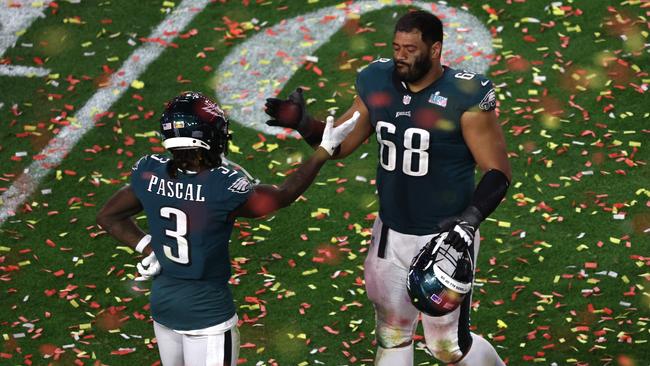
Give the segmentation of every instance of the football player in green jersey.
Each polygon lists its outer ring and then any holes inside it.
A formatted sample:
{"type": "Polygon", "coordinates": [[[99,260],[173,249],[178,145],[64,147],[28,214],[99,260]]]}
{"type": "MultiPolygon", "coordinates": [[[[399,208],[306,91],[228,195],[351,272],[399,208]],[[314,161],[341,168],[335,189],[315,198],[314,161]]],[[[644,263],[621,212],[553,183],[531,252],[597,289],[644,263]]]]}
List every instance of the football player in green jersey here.
{"type": "MultiPolygon", "coordinates": [[[[357,95],[350,109],[340,117],[342,122],[357,112],[361,114],[355,128],[335,152],[334,158],[345,158],[373,134],[377,139],[379,154],[376,181],[380,204],[379,214],[374,224],[370,250],[365,262],[365,279],[368,296],[375,308],[378,349],[376,357],[376,365],[413,365],[412,340],[420,312],[411,302],[406,287],[406,278],[412,258],[433,238],[445,233],[445,242],[459,251],[469,250],[475,261],[479,247],[480,237],[478,227],[496,208],[505,195],[511,176],[504,137],[497,119],[495,92],[491,81],[482,75],[442,65],[443,39],[442,22],[434,15],[425,11],[413,11],[401,17],[394,28],[393,59],[380,59],[372,63],[358,74],[356,84],[357,95]],[[476,186],[474,179],[476,165],[484,173],[476,186]]],[[[494,348],[484,339],[469,330],[471,296],[466,296],[461,305],[447,314],[422,314],[427,347],[439,361],[460,365],[483,366],[504,365],[494,348]]],[[[326,125],[307,115],[301,89],[297,89],[287,100],[272,98],[267,100],[266,111],[272,118],[267,124],[296,129],[310,145],[317,147],[326,125]]],[[[422,301],[437,301],[433,298],[416,299],[422,301]]]]}
{"type": "Polygon", "coordinates": [[[163,366],[199,365],[228,366],[237,364],[239,347],[238,320],[228,283],[231,273],[228,244],[236,217],[260,217],[289,205],[304,192],[313,181],[319,170],[354,127],[359,114],[352,116],[348,121],[333,128],[334,118],[330,117],[321,143],[313,155],[278,187],[270,185],[253,185],[243,173],[222,162],[222,156],[227,153],[229,139],[228,120],[218,105],[200,93],[186,92],[170,100],[159,121],[164,146],[172,156],[150,155],[142,157],[132,168],[131,184],[121,189],[108,200],[97,215],[97,221],[112,237],[148,255],[137,267],[143,279],[154,277],[151,294],[151,312],[163,366]],[[132,221],[132,216],[145,210],[150,233],[146,234],[132,221]]]}

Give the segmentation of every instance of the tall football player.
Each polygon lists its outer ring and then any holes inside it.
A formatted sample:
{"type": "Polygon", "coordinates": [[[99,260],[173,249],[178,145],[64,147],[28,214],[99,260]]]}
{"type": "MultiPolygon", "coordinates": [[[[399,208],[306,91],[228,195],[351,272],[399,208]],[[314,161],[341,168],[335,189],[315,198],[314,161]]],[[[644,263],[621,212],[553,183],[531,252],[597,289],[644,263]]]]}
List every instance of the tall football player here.
{"type": "Polygon", "coordinates": [[[314,154],[278,187],[267,185],[253,185],[241,172],[222,163],[222,155],[228,151],[228,120],[220,108],[212,101],[199,93],[187,92],[176,97],[167,104],[160,121],[163,144],[172,156],[150,155],[142,157],[132,169],[131,184],[121,189],[108,200],[97,215],[97,222],[115,238],[148,255],[137,267],[144,278],[154,277],[151,294],[151,311],[161,359],[164,366],[198,365],[205,366],[228,366],[237,364],[239,348],[238,320],[228,283],[231,273],[228,244],[236,217],[259,217],[290,204],[305,191],[334,150],[354,127],[358,114],[339,126],[333,128],[333,118],[329,119],[322,142],[314,154]],[[146,213],[149,229],[146,235],[130,218],[142,210],[146,213]]]}
{"type": "MultiPolygon", "coordinates": [[[[415,11],[402,16],[396,24],[393,41],[393,59],[378,59],[358,74],[356,84],[357,95],[351,107],[340,119],[344,120],[356,113],[361,113],[356,127],[335,152],[335,158],[343,158],[353,152],[361,143],[374,134],[378,143],[377,188],[380,200],[379,216],[374,223],[371,248],[365,261],[365,279],[368,296],[375,308],[378,349],[376,357],[376,365],[413,365],[412,339],[420,311],[410,303],[405,283],[411,259],[433,238],[444,232],[447,242],[459,250],[469,249],[475,260],[479,249],[479,224],[493,212],[505,195],[511,176],[504,138],[494,110],[496,106],[495,92],[491,81],[479,74],[454,69],[441,64],[443,41],[442,22],[434,15],[424,11],[415,11]],[[477,164],[483,174],[479,183],[475,186],[474,175],[477,164]]],[[[469,323],[471,296],[466,296],[461,306],[445,316],[422,315],[427,347],[439,361],[460,365],[483,366],[504,365],[494,349],[484,338],[470,332],[469,323]]],[[[269,98],[265,109],[272,118],[267,124],[296,129],[310,145],[317,147],[326,125],[307,115],[301,89],[297,89],[285,100],[269,98]]]]}

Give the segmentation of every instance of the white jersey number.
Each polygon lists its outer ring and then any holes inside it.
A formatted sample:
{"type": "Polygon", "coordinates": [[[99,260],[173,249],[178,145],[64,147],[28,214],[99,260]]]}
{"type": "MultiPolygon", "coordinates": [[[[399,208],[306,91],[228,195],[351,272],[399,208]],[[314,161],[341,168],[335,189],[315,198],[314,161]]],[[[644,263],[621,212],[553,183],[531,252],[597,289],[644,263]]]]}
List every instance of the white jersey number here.
{"type": "Polygon", "coordinates": [[[466,80],[470,80],[474,78],[476,75],[476,74],[471,72],[465,71],[457,73],[454,76],[457,78],[466,80]]]}
{"type": "Polygon", "coordinates": [[[177,256],[174,256],[171,247],[163,243],[163,247],[166,257],[175,262],[181,264],[189,264],[189,247],[187,238],[185,236],[187,233],[187,215],[181,210],[171,207],[162,207],[160,210],[160,215],[165,218],[171,219],[171,215],[175,215],[176,230],[165,230],[165,234],[169,237],[176,239],[177,252],[177,256]]]}
{"type": "Polygon", "coordinates": [[[382,121],[378,121],[376,125],[377,140],[380,144],[380,151],[379,155],[380,163],[385,170],[390,171],[394,171],[396,164],[396,146],[393,142],[388,140],[383,140],[381,130],[385,127],[386,132],[390,134],[395,134],[396,128],[393,124],[386,122],[382,121]],[[388,158],[384,159],[385,152],[388,158]]]}
{"type": "MultiPolygon", "coordinates": [[[[429,157],[428,149],[430,142],[430,135],[427,130],[416,128],[407,128],[404,133],[404,151],[402,165],[402,171],[406,174],[412,176],[423,176],[428,173],[429,157]],[[418,146],[413,146],[416,134],[419,138],[419,142],[418,146]],[[414,158],[417,162],[414,167],[413,162],[414,158]]],[[[389,134],[395,134],[396,128],[394,124],[383,121],[378,121],[376,127],[377,139],[380,145],[380,163],[385,170],[390,171],[394,171],[396,167],[397,153],[397,149],[395,143],[382,137],[382,130],[389,134]]]]}

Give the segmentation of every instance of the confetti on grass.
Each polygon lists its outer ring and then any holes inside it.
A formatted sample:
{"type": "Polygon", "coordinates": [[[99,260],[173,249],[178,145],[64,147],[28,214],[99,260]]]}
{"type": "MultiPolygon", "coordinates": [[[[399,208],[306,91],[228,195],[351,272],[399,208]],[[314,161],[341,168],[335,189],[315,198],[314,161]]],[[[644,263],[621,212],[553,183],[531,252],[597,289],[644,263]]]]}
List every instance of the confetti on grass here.
{"type": "MultiPolygon", "coordinates": [[[[641,365],[646,354],[650,271],[646,244],[650,226],[650,189],[646,181],[649,112],[644,109],[650,79],[643,57],[647,54],[648,30],[642,15],[648,6],[636,0],[618,4],[551,2],[542,5],[521,1],[474,4],[468,9],[489,26],[497,52],[488,75],[498,88],[500,121],[507,138],[514,179],[505,202],[480,228],[483,238],[472,307],[472,330],[487,337],[510,364],[641,365]]],[[[64,126],[79,124],[73,117],[90,91],[103,87],[134,46],[153,42],[168,47],[158,66],[134,81],[128,95],[111,109],[95,116],[96,132],[84,139],[40,189],[19,208],[18,215],[0,229],[0,280],[4,285],[0,309],[1,359],[13,364],[157,364],[157,346],[151,326],[148,296],[152,284],[133,282],[139,257],[121,243],[115,243],[93,222],[97,207],[128,180],[130,167],[139,155],[163,152],[156,134],[156,118],[167,96],[188,88],[212,92],[204,83],[232,46],[269,28],[280,20],[324,5],[242,2],[214,3],[211,15],[181,31],[175,44],[148,38],[139,27],[154,25],[159,15],[178,6],[178,2],[164,1],[136,23],[128,20],[135,9],[126,4],[124,16],[113,16],[71,1],[49,6],[46,18],[0,58],[2,64],[48,67],[55,71],[44,77],[9,82],[15,98],[0,97],[0,120],[7,135],[0,145],[0,190],[4,192],[30,161],[44,159],[38,152],[64,126]],[[53,56],[54,45],[64,51],[53,56]],[[39,33],[59,36],[41,39],[39,33]]],[[[231,244],[233,274],[231,282],[240,320],[242,364],[372,364],[374,356],[374,314],[363,285],[363,266],[378,208],[375,192],[376,142],[372,139],[346,160],[326,166],[314,185],[290,208],[260,220],[239,220],[231,244]]],[[[291,83],[304,86],[314,115],[345,110],[352,99],[355,72],[379,55],[390,57],[390,30],[378,25],[394,22],[393,9],[376,19],[370,14],[348,22],[343,35],[306,59],[291,83]],[[352,40],[362,47],[339,47],[352,40]]],[[[267,183],[279,184],[310,151],[303,143],[253,132],[233,123],[234,143],[230,148],[233,159],[267,183]]],[[[291,75],[256,75],[255,61],[244,51],[237,59],[255,79],[271,83],[291,75]]],[[[415,338],[417,363],[433,365],[420,330],[415,338]]],[[[250,101],[261,85],[255,84],[237,98],[250,101]]],[[[275,47],[268,57],[286,58],[289,53],[275,47]]],[[[304,28],[299,30],[307,45],[314,30],[304,28]]],[[[445,21],[461,35],[473,31],[445,21]]],[[[145,216],[136,217],[138,224],[146,226],[145,216]]],[[[117,4],[105,3],[115,13],[117,4]]]]}

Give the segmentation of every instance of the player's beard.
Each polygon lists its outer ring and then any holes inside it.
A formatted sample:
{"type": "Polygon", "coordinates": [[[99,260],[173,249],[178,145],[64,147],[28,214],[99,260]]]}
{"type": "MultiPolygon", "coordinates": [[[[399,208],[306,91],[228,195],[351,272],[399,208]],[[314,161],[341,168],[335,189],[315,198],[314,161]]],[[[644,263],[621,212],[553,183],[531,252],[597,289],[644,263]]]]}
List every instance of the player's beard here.
{"type": "Polygon", "coordinates": [[[423,54],[417,58],[412,65],[408,65],[404,63],[399,63],[409,68],[405,71],[400,71],[400,68],[397,68],[398,62],[394,59],[395,66],[395,70],[397,74],[401,80],[408,83],[415,82],[421,79],[433,66],[432,61],[428,54],[423,54]]]}

